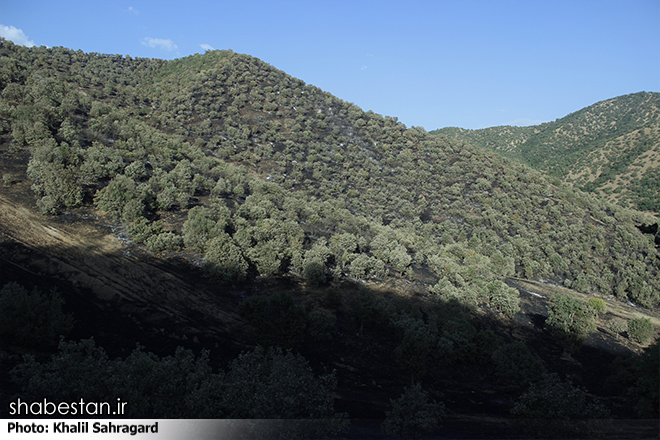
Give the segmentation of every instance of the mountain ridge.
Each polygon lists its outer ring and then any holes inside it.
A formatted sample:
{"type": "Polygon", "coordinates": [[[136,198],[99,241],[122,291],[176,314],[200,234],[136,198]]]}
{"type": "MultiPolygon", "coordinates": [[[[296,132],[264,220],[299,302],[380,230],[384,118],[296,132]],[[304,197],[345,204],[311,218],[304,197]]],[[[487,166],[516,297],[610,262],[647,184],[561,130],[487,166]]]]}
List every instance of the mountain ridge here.
{"type": "Polygon", "coordinates": [[[535,168],[561,178],[565,182],[590,192],[594,192],[611,201],[638,209],[659,212],[657,197],[660,187],[656,181],[660,156],[660,92],[639,92],[613,98],[596,103],[554,121],[528,127],[496,127],[469,131],[453,128],[440,129],[432,132],[445,134],[453,138],[465,140],[524,161],[535,168]]]}

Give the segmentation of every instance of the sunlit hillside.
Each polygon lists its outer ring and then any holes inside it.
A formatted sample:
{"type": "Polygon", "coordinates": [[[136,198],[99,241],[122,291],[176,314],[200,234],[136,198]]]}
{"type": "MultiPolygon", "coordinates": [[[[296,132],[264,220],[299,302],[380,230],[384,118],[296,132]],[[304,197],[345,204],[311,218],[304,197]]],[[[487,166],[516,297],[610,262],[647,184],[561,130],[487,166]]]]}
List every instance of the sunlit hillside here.
{"type": "Polygon", "coordinates": [[[600,102],[552,122],[530,127],[494,127],[481,130],[466,130],[454,128],[439,129],[433,132],[488,148],[519,159],[540,170],[562,179],[566,183],[589,192],[593,192],[611,201],[627,207],[647,211],[660,212],[660,182],[657,178],[660,174],[660,93],[641,92],[600,102]]]}

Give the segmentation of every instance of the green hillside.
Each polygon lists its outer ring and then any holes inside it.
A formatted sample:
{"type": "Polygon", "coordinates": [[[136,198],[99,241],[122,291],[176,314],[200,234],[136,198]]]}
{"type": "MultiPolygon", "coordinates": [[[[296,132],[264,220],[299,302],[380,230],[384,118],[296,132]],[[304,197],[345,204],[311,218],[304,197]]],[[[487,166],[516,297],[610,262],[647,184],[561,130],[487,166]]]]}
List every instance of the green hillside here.
{"type": "Polygon", "coordinates": [[[59,49],[23,49],[4,42],[5,65],[3,101],[4,131],[15,147],[31,149],[28,173],[44,213],[56,213],[90,201],[137,232],[137,238],[159,248],[165,239],[207,255],[211,244],[241,248],[241,268],[265,275],[307,270],[317,245],[323,248],[320,281],[344,273],[361,278],[389,273],[419,280],[418,270],[431,269],[435,279],[452,292],[465,287],[475,301],[487,297],[484,283],[514,275],[544,278],[587,292],[615,293],[647,305],[657,304],[660,291],[646,271],[658,270],[651,241],[633,228],[635,215],[547,181],[541,174],[475,147],[427,135],[421,128],[407,128],[395,119],[363,111],[254,58],[229,52],[213,52],[168,62],[82,54],[59,49]],[[628,251],[642,255],[643,272],[630,272],[628,251]],[[192,228],[198,218],[225,225],[212,232],[192,228]],[[209,234],[217,241],[195,245],[195,234],[209,234]],[[51,56],[44,62],[38,51],[51,56]]]}
{"type": "Polygon", "coordinates": [[[657,177],[660,173],[660,93],[641,92],[600,102],[552,122],[530,127],[495,127],[479,130],[467,130],[452,128],[439,129],[433,132],[459,139],[515,157],[542,171],[561,178],[564,182],[590,192],[594,192],[614,202],[640,210],[660,212],[659,198],[660,188],[657,177]]]}
{"type": "MultiPolygon", "coordinates": [[[[286,418],[324,417],[389,418],[382,430],[403,437],[411,435],[397,424],[395,406],[421,401],[437,423],[445,414],[470,425],[464,414],[535,418],[524,405],[544,389],[575,396],[576,406],[566,417],[605,417],[610,408],[620,418],[653,415],[654,394],[646,373],[618,375],[604,369],[617,353],[628,353],[619,371],[643,371],[652,355],[636,356],[654,339],[660,293],[660,259],[653,235],[643,233],[637,226],[658,222],[654,216],[606,202],[468,140],[456,140],[449,133],[432,135],[417,127],[407,128],[395,118],[364,111],[251,56],[218,50],[170,61],[85,53],[62,48],[22,47],[0,39],[0,216],[0,255],[7,273],[39,275],[50,270],[58,281],[84,286],[76,301],[96,291],[104,319],[122,309],[138,335],[185,333],[175,343],[194,344],[201,357],[183,351],[161,358],[122,346],[113,362],[93,341],[63,344],[55,351],[57,330],[50,331],[48,349],[60,358],[26,358],[12,374],[22,393],[37,398],[52,390],[69,399],[71,391],[57,373],[40,382],[28,380],[73,363],[83,365],[76,377],[93,389],[92,397],[102,401],[111,386],[133,394],[144,414],[165,417],[286,418]],[[185,396],[186,407],[142,401],[160,382],[186,372],[169,390],[185,396]],[[563,362],[567,352],[575,354],[590,336],[597,347],[582,360],[598,372],[563,362]],[[122,241],[109,246],[97,231],[105,224],[122,241]],[[227,351],[211,361],[202,349],[212,346],[227,351]],[[121,375],[117,371],[147,371],[144,385],[134,383],[140,373],[121,375]],[[594,383],[609,376],[618,388],[607,389],[594,383]],[[37,269],[29,264],[45,256],[54,258],[37,269]],[[574,369],[581,381],[575,385],[564,377],[574,369]],[[103,277],[91,276],[93,264],[104,268],[103,277]],[[549,293],[531,295],[528,282],[549,293]],[[464,398],[478,387],[479,402],[464,398]],[[594,393],[610,405],[592,404],[594,393]],[[635,407],[640,395],[652,403],[635,407]],[[313,414],[303,403],[314,400],[313,414]]],[[[492,130],[513,145],[527,145],[538,128],[492,130]]],[[[43,296],[9,283],[3,296],[39,303],[43,296]]],[[[31,276],[16,276],[2,281],[30,282],[31,276]]],[[[14,323],[1,329],[7,335],[22,327],[14,323]]],[[[64,330],[70,322],[54,312],[64,330]]]]}

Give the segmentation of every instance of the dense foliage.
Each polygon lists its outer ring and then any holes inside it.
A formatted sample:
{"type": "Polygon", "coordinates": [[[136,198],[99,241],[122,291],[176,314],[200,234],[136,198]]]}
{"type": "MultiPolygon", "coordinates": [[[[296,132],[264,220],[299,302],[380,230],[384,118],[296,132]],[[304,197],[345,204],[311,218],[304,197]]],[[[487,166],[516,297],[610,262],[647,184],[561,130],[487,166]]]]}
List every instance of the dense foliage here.
{"type": "Polygon", "coordinates": [[[659,262],[652,242],[633,227],[639,215],[553,183],[531,169],[474,147],[427,135],[421,128],[407,128],[395,119],[367,112],[291,77],[254,58],[227,51],[214,51],[168,62],[76,52],[60,48],[24,48],[2,41],[1,133],[19,149],[28,147],[32,156],[27,170],[44,213],[56,213],[93,200],[99,208],[126,225],[136,239],[155,251],[186,249],[203,255],[209,274],[224,283],[239,283],[253,275],[275,275],[290,271],[304,275],[315,285],[343,276],[359,278],[399,276],[427,284],[434,294],[472,304],[485,303],[508,315],[516,314],[516,295],[497,283],[509,276],[549,279],[582,292],[613,293],[651,307],[660,299],[660,286],[649,281],[658,277],[659,262]]]}
{"type": "Polygon", "coordinates": [[[55,401],[79,401],[81,397],[87,401],[114,401],[118,398],[127,403],[126,415],[135,418],[249,418],[258,419],[333,418],[339,415],[334,412],[332,392],[336,385],[334,374],[315,376],[305,359],[298,355],[278,350],[267,352],[259,348],[241,355],[232,362],[226,371],[214,372],[209,363],[208,351],[197,356],[191,351],[180,348],[172,355],[160,357],[138,346],[125,358],[111,359],[103,348],[96,345],[92,338],[78,342],[61,342],[57,353],[45,362],[40,362],[30,355],[12,371],[13,379],[22,385],[23,398],[37,401],[45,398],[55,401]]]}
{"type": "Polygon", "coordinates": [[[511,411],[515,415],[522,418],[527,429],[532,437],[545,438],[597,438],[599,430],[603,428],[604,421],[609,415],[605,407],[598,402],[594,402],[584,389],[574,385],[569,381],[562,380],[556,375],[547,375],[542,380],[535,383],[524,393],[511,411]]]}
{"type": "Polygon", "coordinates": [[[660,182],[658,178],[660,162],[660,93],[640,92],[603,101],[552,122],[529,127],[495,127],[478,130],[465,130],[457,128],[445,128],[433,132],[469,142],[522,160],[535,168],[551,174],[570,184],[590,192],[595,192],[613,201],[637,209],[659,213],[660,182]]]}
{"type": "Polygon", "coordinates": [[[397,399],[391,401],[391,410],[387,413],[387,417],[383,425],[383,431],[387,434],[393,437],[399,438],[420,439],[425,433],[432,432],[439,424],[444,413],[444,406],[435,402],[429,402],[427,393],[423,390],[420,384],[417,383],[405,388],[401,396],[397,399]]]}
{"type": "Polygon", "coordinates": [[[633,319],[628,322],[628,335],[630,339],[638,343],[642,344],[646,344],[650,341],[653,336],[654,329],[651,321],[647,318],[640,317],[633,319]]]}
{"type": "Polygon", "coordinates": [[[590,334],[596,330],[596,322],[597,312],[589,303],[583,302],[569,294],[563,294],[555,297],[552,304],[549,308],[549,317],[547,322],[569,346],[569,348],[573,348],[578,345],[587,338],[590,334]]]}
{"type": "MultiPolygon", "coordinates": [[[[98,402],[125,395],[139,417],[330,418],[333,426],[341,425],[343,416],[334,414],[333,401],[337,387],[374,388],[386,405],[384,430],[393,436],[418,437],[432,431],[446,416],[442,408],[464,402],[470,386],[484,396],[493,390],[505,396],[495,411],[510,410],[524,418],[544,410],[562,421],[578,419],[581,407],[596,418],[604,413],[581,388],[556,378],[552,348],[527,342],[545,332],[520,334],[522,299],[514,278],[527,278],[568,287],[587,295],[613,296],[654,308],[660,301],[660,260],[651,235],[641,233],[635,225],[658,221],[653,217],[610,204],[551,179],[523,164],[471,145],[403,126],[395,118],[364,111],[253,58],[228,51],[213,51],[172,61],[83,53],[60,48],[24,48],[0,40],[0,141],[3,149],[30,158],[26,170],[42,212],[51,216],[83,206],[104,213],[112,224],[124,226],[131,239],[150,251],[191,263],[184,269],[194,276],[202,271],[220,302],[251,328],[240,339],[255,346],[227,364],[210,366],[209,355],[182,349],[161,358],[139,347],[124,357],[112,358],[92,341],[64,342],[51,358],[28,356],[12,373],[25,397],[67,400],[84,395],[98,402]],[[313,370],[326,372],[317,376],[301,353],[313,353],[313,370]],[[371,288],[388,284],[405,287],[391,292],[371,288]],[[558,402],[574,398],[574,405],[564,409],[558,402]]],[[[545,324],[573,349],[594,330],[597,316],[606,312],[605,302],[594,297],[582,302],[567,296],[554,299],[545,324]]],[[[652,362],[645,356],[637,378],[624,378],[620,395],[644,397],[644,412],[655,401],[652,362]]],[[[32,296],[17,284],[9,289],[44,313],[44,303],[55,315],[46,319],[68,323],[57,296],[32,296]]],[[[3,183],[13,186],[18,178],[7,174],[3,183]]],[[[7,315],[14,320],[21,312],[16,307],[7,315]]],[[[48,336],[63,334],[70,322],[48,336]]],[[[624,321],[617,332],[631,331],[624,321]]]]}

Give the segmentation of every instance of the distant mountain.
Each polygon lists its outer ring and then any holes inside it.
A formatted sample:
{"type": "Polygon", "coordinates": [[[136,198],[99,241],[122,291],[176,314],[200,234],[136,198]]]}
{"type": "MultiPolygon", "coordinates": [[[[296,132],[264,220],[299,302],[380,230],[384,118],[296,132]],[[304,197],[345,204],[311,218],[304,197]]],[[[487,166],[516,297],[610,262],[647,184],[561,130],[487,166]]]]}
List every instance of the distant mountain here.
{"type": "Polygon", "coordinates": [[[560,178],[565,182],[587,191],[598,193],[611,201],[642,210],[660,212],[660,93],[641,92],[615,98],[600,102],[552,122],[529,127],[495,127],[478,130],[467,130],[456,128],[446,128],[430,132],[444,135],[497,151],[524,161],[535,168],[560,178]]]}

